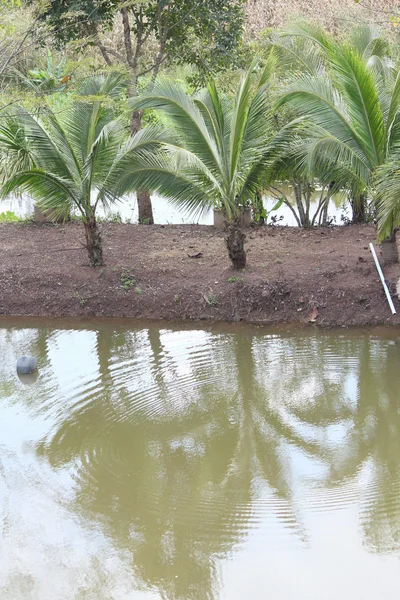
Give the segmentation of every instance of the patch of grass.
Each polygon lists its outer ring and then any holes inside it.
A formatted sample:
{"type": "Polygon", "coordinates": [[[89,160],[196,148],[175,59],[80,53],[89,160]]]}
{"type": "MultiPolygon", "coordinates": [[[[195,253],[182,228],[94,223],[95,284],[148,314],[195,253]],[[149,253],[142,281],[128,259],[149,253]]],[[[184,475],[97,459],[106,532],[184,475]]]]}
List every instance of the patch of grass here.
{"type": "Polygon", "coordinates": [[[231,283],[238,283],[243,282],[243,278],[242,278],[238,276],[233,276],[229,278],[228,277],[228,282],[231,283]]]}
{"type": "MultiPolygon", "coordinates": [[[[134,275],[133,274],[133,268],[123,267],[121,268],[120,279],[120,283],[122,288],[127,291],[133,287],[136,283],[136,279],[134,275]]],[[[114,267],[113,270],[118,270],[118,267],[114,267]]],[[[139,289],[141,288],[135,288],[137,289],[135,290],[139,289]]]]}
{"type": "Polygon", "coordinates": [[[209,305],[212,306],[217,306],[218,304],[217,296],[214,294],[209,294],[206,299],[209,305]]]}
{"type": "Polygon", "coordinates": [[[26,221],[26,219],[22,217],[18,217],[14,212],[10,211],[8,211],[0,213],[0,223],[10,223],[21,222],[26,221]]]}
{"type": "Polygon", "coordinates": [[[98,218],[99,223],[100,222],[107,223],[123,223],[123,220],[120,212],[117,211],[109,214],[105,217],[98,218]]]}
{"type": "Polygon", "coordinates": [[[78,291],[75,291],[73,295],[79,302],[81,306],[86,306],[88,302],[88,300],[81,295],[78,291]]]}

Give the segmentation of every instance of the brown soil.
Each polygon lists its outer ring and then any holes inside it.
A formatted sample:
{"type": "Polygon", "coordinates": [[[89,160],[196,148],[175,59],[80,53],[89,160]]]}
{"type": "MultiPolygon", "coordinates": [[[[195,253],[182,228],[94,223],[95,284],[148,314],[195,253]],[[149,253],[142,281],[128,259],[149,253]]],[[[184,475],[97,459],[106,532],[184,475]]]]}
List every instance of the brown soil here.
{"type": "MultiPolygon", "coordinates": [[[[306,231],[294,228],[268,227],[247,230],[247,247],[248,266],[245,272],[237,273],[230,268],[223,233],[212,227],[200,226],[143,226],[108,224],[102,226],[106,267],[99,269],[89,267],[86,251],[82,245],[84,230],[78,222],[62,225],[0,225],[0,315],[65,316],[102,316],[189,320],[246,321],[264,323],[313,321],[324,326],[348,326],[376,324],[400,324],[400,316],[392,317],[368,247],[370,241],[375,241],[376,233],[373,226],[354,226],[306,231]],[[122,283],[129,278],[125,290],[122,283]]],[[[400,264],[384,270],[393,295],[400,273],[400,264]]],[[[400,302],[395,298],[395,307],[400,311],[400,302]]]]}

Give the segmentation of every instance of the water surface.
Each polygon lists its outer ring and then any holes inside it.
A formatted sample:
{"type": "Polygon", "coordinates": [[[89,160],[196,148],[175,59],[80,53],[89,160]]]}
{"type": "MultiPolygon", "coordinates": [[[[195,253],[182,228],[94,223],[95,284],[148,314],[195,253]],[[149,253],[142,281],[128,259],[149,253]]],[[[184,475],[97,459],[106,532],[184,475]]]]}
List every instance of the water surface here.
{"type": "MultiPolygon", "coordinates": [[[[213,211],[209,210],[200,215],[190,216],[162,197],[155,194],[151,197],[155,224],[190,224],[213,225],[213,211]]],[[[138,211],[135,194],[123,198],[112,206],[109,211],[104,211],[100,205],[98,212],[99,217],[112,219],[118,216],[123,222],[138,223],[138,211]]],[[[11,196],[4,200],[0,200],[0,214],[10,211],[21,217],[29,217],[33,215],[34,209],[34,202],[28,195],[24,194],[16,197],[11,196]]],[[[329,202],[328,221],[338,226],[342,224],[342,217],[351,218],[351,211],[344,195],[339,193],[329,202]]],[[[277,211],[271,212],[267,220],[269,224],[272,217],[277,218],[278,225],[291,226],[296,226],[296,219],[288,206],[284,204],[277,211]]],[[[295,198],[292,186],[283,185],[282,190],[295,208],[295,198]]],[[[318,207],[320,192],[316,191],[313,196],[310,211],[311,220],[318,207]]],[[[276,198],[264,196],[264,205],[267,211],[271,211],[276,204],[276,198]]]]}
{"type": "Polygon", "coordinates": [[[399,559],[400,543],[400,348],[391,332],[330,332],[222,326],[205,329],[95,321],[90,327],[77,322],[42,322],[0,321],[0,598],[7,600],[128,600],[272,599],[277,600],[398,599],[400,594],[399,559]],[[41,369],[36,381],[20,381],[15,372],[16,358],[25,352],[36,355],[41,369]]]}

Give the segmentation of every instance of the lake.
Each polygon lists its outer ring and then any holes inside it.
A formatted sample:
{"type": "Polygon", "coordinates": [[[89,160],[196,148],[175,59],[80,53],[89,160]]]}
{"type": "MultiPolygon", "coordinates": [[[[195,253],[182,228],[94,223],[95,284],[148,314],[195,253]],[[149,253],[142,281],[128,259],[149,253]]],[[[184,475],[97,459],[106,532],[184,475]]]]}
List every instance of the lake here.
{"type": "Polygon", "coordinates": [[[269,598],[276,600],[397,600],[400,595],[399,559],[400,543],[400,348],[394,331],[327,331],[281,327],[277,330],[242,325],[186,326],[118,321],[47,321],[6,318],[0,321],[0,488],[0,597],[5,600],[162,600],[262,600],[269,598]],[[36,355],[39,365],[38,377],[19,378],[14,370],[18,355],[36,355]]]}

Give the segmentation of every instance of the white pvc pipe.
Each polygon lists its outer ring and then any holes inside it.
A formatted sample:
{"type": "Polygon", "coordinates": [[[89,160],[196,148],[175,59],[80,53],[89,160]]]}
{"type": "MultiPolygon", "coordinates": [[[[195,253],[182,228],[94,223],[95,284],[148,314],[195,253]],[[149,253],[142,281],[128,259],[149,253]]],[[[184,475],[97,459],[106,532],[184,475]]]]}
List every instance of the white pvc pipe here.
{"type": "Polygon", "coordinates": [[[370,243],[369,246],[373,256],[376,267],[382,283],[383,288],[385,292],[387,300],[389,304],[392,314],[396,314],[396,310],[395,308],[386,283],[384,277],[375,249],[372,243],[370,243]]]}

